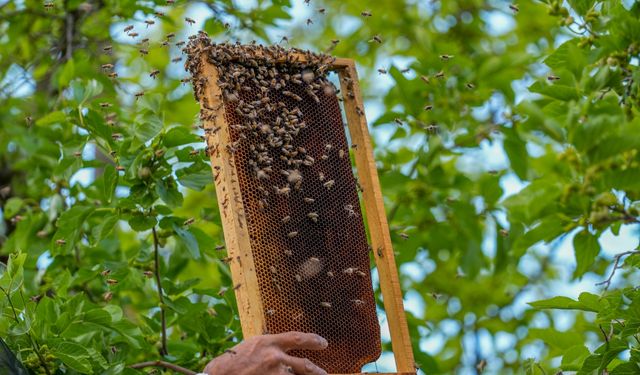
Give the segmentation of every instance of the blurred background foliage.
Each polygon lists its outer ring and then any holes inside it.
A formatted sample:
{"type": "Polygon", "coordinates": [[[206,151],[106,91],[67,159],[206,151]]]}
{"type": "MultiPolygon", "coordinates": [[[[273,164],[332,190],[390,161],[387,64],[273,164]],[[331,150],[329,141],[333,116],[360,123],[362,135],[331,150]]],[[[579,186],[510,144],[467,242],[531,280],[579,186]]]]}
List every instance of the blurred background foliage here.
{"type": "MultiPolygon", "coordinates": [[[[0,0],[0,261],[0,336],[33,373],[141,373],[136,363],[159,360],[196,370],[241,339],[211,174],[197,125],[198,106],[185,79],[180,43],[201,28],[219,41],[282,43],[357,60],[407,306],[417,366],[427,373],[509,373],[552,374],[558,372],[640,374],[640,296],[638,291],[640,182],[639,56],[640,50],[640,4],[636,1],[557,0],[509,2],[496,0],[378,0],[374,1],[232,0],[198,1],[174,0],[0,0]]],[[[388,351],[370,370],[394,370],[388,351]]]]}

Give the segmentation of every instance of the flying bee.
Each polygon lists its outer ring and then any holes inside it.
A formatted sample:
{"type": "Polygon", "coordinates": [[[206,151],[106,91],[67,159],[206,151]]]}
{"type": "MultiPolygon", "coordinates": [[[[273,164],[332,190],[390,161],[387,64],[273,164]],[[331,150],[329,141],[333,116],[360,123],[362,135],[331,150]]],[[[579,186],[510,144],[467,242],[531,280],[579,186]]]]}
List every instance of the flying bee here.
{"type": "Polygon", "coordinates": [[[150,77],[154,79],[159,75],[160,71],[161,70],[155,69],[157,70],[153,70],[149,75],[150,77]]]}
{"type": "Polygon", "coordinates": [[[149,278],[153,277],[153,272],[151,271],[144,271],[143,273],[145,277],[149,278]]]}
{"type": "Polygon", "coordinates": [[[318,13],[323,14],[327,11],[326,10],[325,8],[318,8],[317,11],[318,13]]]}
{"type": "Polygon", "coordinates": [[[427,84],[431,83],[430,82],[429,77],[424,75],[423,75],[419,78],[427,84]]]}
{"type": "Polygon", "coordinates": [[[149,42],[149,38],[144,38],[142,39],[141,39],[139,43],[142,45],[147,43],[149,42]]]}
{"type": "Polygon", "coordinates": [[[404,125],[403,121],[399,118],[395,118],[394,121],[397,125],[402,126],[404,125]]]}
{"type": "Polygon", "coordinates": [[[197,156],[200,152],[201,151],[196,149],[194,150],[193,150],[189,152],[190,156],[197,156]]]}
{"type": "Polygon", "coordinates": [[[467,88],[468,89],[474,89],[475,87],[476,86],[472,83],[468,83],[465,85],[467,88]]]}
{"type": "Polygon", "coordinates": [[[195,218],[190,218],[188,219],[183,222],[183,226],[188,226],[192,225],[195,221],[195,218]]]}
{"type": "Polygon", "coordinates": [[[519,7],[515,4],[509,4],[509,7],[513,12],[518,13],[519,11],[519,7]]]}
{"type": "Polygon", "coordinates": [[[362,17],[371,17],[372,15],[371,11],[365,10],[366,11],[362,11],[361,14],[362,17]]]}
{"type": "Polygon", "coordinates": [[[377,34],[373,36],[372,39],[369,40],[369,43],[374,42],[379,43],[377,44],[382,44],[382,39],[380,35],[378,34],[377,34]]]}
{"type": "Polygon", "coordinates": [[[114,65],[112,64],[105,64],[101,65],[101,67],[103,70],[109,70],[113,69],[114,65]]]}
{"type": "Polygon", "coordinates": [[[164,13],[159,11],[155,11],[154,14],[157,18],[160,18],[165,16],[165,14],[164,13]]]}
{"type": "Polygon", "coordinates": [[[175,57],[177,58],[173,58],[171,61],[172,63],[176,63],[181,61],[182,59],[182,57],[175,57]]]}
{"type": "Polygon", "coordinates": [[[319,215],[315,212],[311,212],[307,214],[307,217],[311,219],[313,222],[317,222],[318,220],[319,215]]]}
{"type": "Polygon", "coordinates": [[[53,9],[55,6],[56,5],[52,2],[45,2],[43,5],[43,6],[47,11],[53,9]]]}
{"type": "Polygon", "coordinates": [[[433,105],[426,105],[422,108],[426,111],[429,111],[433,109],[433,105]]]}
{"type": "Polygon", "coordinates": [[[442,61],[447,61],[454,57],[453,55],[444,54],[439,56],[442,61]]]}
{"type": "Polygon", "coordinates": [[[406,69],[402,69],[401,72],[401,73],[405,74],[410,72],[411,70],[411,68],[404,68],[406,69]]]}
{"type": "Polygon", "coordinates": [[[334,180],[331,180],[324,182],[323,185],[325,188],[330,189],[334,186],[335,182],[334,180]]]}
{"type": "Polygon", "coordinates": [[[109,53],[112,51],[112,46],[110,45],[103,47],[103,51],[108,54],[109,53]]]}
{"type": "Polygon", "coordinates": [[[109,291],[105,293],[104,292],[103,299],[106,302],[110,302],[112,300],[113,296],[113,292],[109,291]]]}
{"type": "Polygon", "coordinates": [[[141,97],[144,96],[145,92],[144,91],[140,91],[140,92],[134,94],[134,95],[136,99],[136,100],[141,97]]]}
{"type": "Polygon", "coordinates": [[[100,272],[100,274],[101,276],[105,277],[111,274],[111,270],[110,269],[106,269],[100,272]]]}
{"type": "Polygon", "coordinates": [[[430,124],[426,126],[424,126],[424,128],[427,132],[431,134],[435,134],[438,133],[439,129],[438,125],[434,124],[430,124]]]}
{"type": "Polygon", "coordinates": [[[112,106],[112,104],[107,102],[103,102],[99,103],[100,107],[103,108],[107,108],[112,106]]]}
{"type": "Polygon", "coordinates": [[[123,137],[121,133],[113,133],[111,136],[112,139],[114,140],[118,140],[122,138],[123,137]]]}
{"type": "Polygon", "coordinates": [[[82,156],[82,152],[81,151],[77,151],[72,154],[76,157],[80,157],[82,156]]]}
{"type": "Polygon", "coordinates": [[[179,47],[180,47],[186,44],[186,42],[184,41],[178,41],[180,42],[176,42],[175,45],[179,47]]]}
{"type": "Polygon", "coordinates": [[[187,78],[189,77],[185,78],[184,78],[180,80],[181,83],[186,84],[190,82],[191,80],[191,78],[187,78]]]}
{"type": "Polygon", "coordinates": [[[124,28],[124,32],[127,33],[132,30],[133,30],[134,26],[135,25],[129,25],[124,28]]]}
{"type": "Polygon", "coordinates": [[[436,78],[443,78],[444,76],[444,72],[442,71],[440,71],[433,76],[436,78]]]}
{"type": "Polygon", "coordinates": [[[548,81],[555,81],[560,79],[560,77],[553,75],[549,75],[547,78],[548,81]]]}
{"type": "Polygon", "coordinates": [[[108,77],[114,79],[118,77],[118,74],[116,72],[112,72],[108,74],[108,77]]]}
{"type": "Polygon", "coordinates": [[[298,234],[298,232],[297,231],[293,231],[291,232],[290,232],[286,235],[290,238],[293,238],[297,236],[298,234]]]}
{"type": "Polygon", "coordinates": [[[146,20],[143,22],[147,25],[147,29],[150,25],[154,25],[155,23],[155,21],[153,20],[146,20]]]}
{"type": "Polygon", "coordinates": [[[107,284],[112,285],[116,285],[118,282],[118,280],[112,279],[108,279],[106,280],[107,284]]]}
{"type": "Polygon", "coordinates": [[[170,5],[175,3],[175,0],[166,0],[166,3],[170,5]]]}
{"type": "Polygon", "coordinates": [[[313,22],[311,18],[308,18],[306,21],[306,25],[308,26],[312,24],[313,24],[313,22]]]}
{"type": "Polygon", "coordinates": [[[135,38],[140,35],[137,33],[131,33],[127,35],[131,36],[129,37],[135,38]]]}
{"type": "Polygon", "coordinates": [[[168,33],[166,36],[166,39],[171,39],[175,37],[175,33],[174,32],[170,32],[172,33],[168,33]]]}
{"type": "Polygon", "coordinates": [[[188,17],[185,17],[185,20],[188,24],[193,25],[195,24],[195,20],[192,19],[188,17]]]}
{"type": "Polygon", "coordinates": [[[320,302],[320,305],[325,308],[331,308],[332,306],[333,305],[329,302],[320,302]]]}
{"type": "Polygon", "coordinates": [[[400,231],[399,236],[405,240],[409,239],[409,235],[405,232],[401,232],[400,231]]]}
{"type": "Polygon", "coordinates": [[[381,68],[377,70],[379,73],[380,74],[386,74],[389,72],[385,69],[381,68]]]}

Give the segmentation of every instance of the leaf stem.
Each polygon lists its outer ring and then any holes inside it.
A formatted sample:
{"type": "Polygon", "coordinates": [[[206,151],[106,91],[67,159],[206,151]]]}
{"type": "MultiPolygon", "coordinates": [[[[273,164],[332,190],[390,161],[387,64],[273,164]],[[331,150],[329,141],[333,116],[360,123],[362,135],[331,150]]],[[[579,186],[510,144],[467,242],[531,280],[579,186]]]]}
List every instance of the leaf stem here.
{"type": "Polygon", "coordinates": [[[196,375],[196,372],[190,370],[174,364],[164,361],[158,360],[156,361],[150,361],[138,363],[128,366],[131,368],[136,369],[140,369],[148,367],[163,367],[185,375],[196,375]]]}
{"type": "Polygon", "coordinates": [[[160,274],[159,247],[159,243],[157,233],[155,226],[152,228],[154,247],[154,273],[156,281],[159,300],[160,304],[161,320],[161,335],[162,345],[160,353],[163,356],[168,354],[167,343],[166,316],[163,293],[160,274]]]}

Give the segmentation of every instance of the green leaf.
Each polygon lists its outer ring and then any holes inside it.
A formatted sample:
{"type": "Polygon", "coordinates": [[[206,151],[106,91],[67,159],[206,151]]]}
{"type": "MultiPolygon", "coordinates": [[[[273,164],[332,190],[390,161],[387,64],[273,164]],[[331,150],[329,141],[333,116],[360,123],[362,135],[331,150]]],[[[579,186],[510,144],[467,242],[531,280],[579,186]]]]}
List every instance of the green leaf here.
{"type": "Polygon", "coordinates": [[[596,312],[600,311],[601,307],[598,301],[600,297],[587,293],[582,293],[580,296],[578,302],[568,297],[559,296],[544,300],[532,302],[528,304],[537,309],[553,309],[578,310],[596,312]]]}
{"type": "Polygon", "coordinates": [[[119,215],[115,214],[109,214],[96,226],[94,227],[92,231],[94,241],[94,245],[98,243],[108,236],[113,230],[120,219],[119,215]]]}
{"type": "Polygon", "coordinates": [[[576,268],[573,275],[573,278],[579,278],[590,269],[600,251],[600,246],[597,237],[589,232],[586,228],[575,235],[573,242],[574,252],[577,264],[576,268]]]}
{"type": "MultiPolygon", "coordinates": [[[[9,255],[8,262],[6,269],[4,270],[0,267],[0,287],[7,293],[11,295],[21,287],[23,283],[24,265],[27,255],[28,254],[18,252],[9,255]]],[[[6,296],[1,297],[5,298],[6,296]]]]}
{"type": "Polygon", "coordinates": [[[114,166],[110,164],[105,166],[103,174],[103,182],[104,190],[103,192],[104,196],[104,200],[109,203],[110,203],[112,199],[115,192],[116,187],[118,183],[119,175],[114,166]]]}
{"type": "Polygon", "coordinates": [[[191,133],[188,128],[182,127],[174,127],[169,130],[163,137],[163,144],[169,148],[179,146],[186,144],[195,143],[199,143],[203,141],[196,135],[191,133]]]}
{"type": "Polygon", "coordinates": [[[133,133],[137,139],[144,143],[152,139],[159,134],[163,127],[163,123],[161,119],[156,115],[147,115],[141,120],[137,122],[134,126],[133,133]]]}
{"type": "Polygon", "coordinates": [[[167,180],[158,180],[156,183],[156,191],[158,195],[168,206],[172,207],[176,207],[181,206],[183,202],[183,198],[182,194],[178,191],[177,187],[171,178],[167,180]]]}
{"type": "Polygon", "coordinates": [[[12,218],[19,213],[23,205],[23,201],[21,198],[17,197],[10,197],[5,203],[3,208],[4,214],[4,219],[8,219],[12,218]]]}
{"type": "Polygon", "coordinates": [[[172,226],[173,229],[178,236],[178,237],[185,246],[189,252],[193,259],[200,259],[200,253],[199,246],[197,240],[193,234],[189,231],[181,227],[175,223],[173,223],[172,226]]]}
{"type": "Polygon", "coordinates": [[[609,375],[636,375],[640,374],[640,367],[638,363],[626,362],[628,363],[623,363],[619,365],[612,369],[609,373],[609,375]]]}
{"type": "Polygon", "coordinates": [[[206,163],[198,162],[189,167],[180,169],[176,171],[176,175],[180,184],[184,186],[201,192],[206,186],[212,183],[213,179],[211,169],[206,163]]]}
{"type": "Polygon", "coordinates": [[[70,341],[65,341],[51,348],[52,354],[59,359],[70,368],[81,373],[92,373],[92,367],[89,358],[91,357],[89,353],[85,348],[85,347],[70,341]]]}
{"type": "Polygon", "coordinates": [[[65,113],[61,111],[54,111],[56,112],[51,112],[46,115],[45,116],[40,118],[36,121],[36,125],[39,126],[47,126],[56,123],[61,123],[66,121],[66,117],[67,117],[65,113]]]}
{"type": "Polygon", "coordinates": [[[549,84],[538,81],[533,84],[529,87],[529,91],[534,93],[538,93],[552,98],[564,101],[577,100],[579,97],[579,93],[575,87],[568,86],[560,84],[549,84]]]}
{"type": "Polygon", "coordinates": [[[528,162],[529,155],[526,147],[526,143],[519,135],[515,129],[509,128],[504,128],[503,133],[505,134],[504,145],[505,152],[507,153],[511,167],[520,179],[527,180],[528,162]]]}
{"type": "Polygon", "coordinates": [[[595,0],[568,0],[568,1],[571,6],[577,13],[581,15],[585,15],[593,6],[595,4],[595,0]]]}
{"type": "Polygon", "coordinates": [[[141,213],[136,213],[128,222],[132,229],[136,231],[145,231],[150,229],[154,227],[157,223],[157,219],[153,216],[145,215],[141,213]]]}
{"type": "Polygon", "coordinates": [[[51,244],[51,254],[54,256],[58,254],[67,254],[72,250],[82,231],[83,224],[88,217],[94,212],[95,208],[90,206],[75,205],[68,210],[64,212],[56,222],[57,230],[53,237],[51,244]]]}

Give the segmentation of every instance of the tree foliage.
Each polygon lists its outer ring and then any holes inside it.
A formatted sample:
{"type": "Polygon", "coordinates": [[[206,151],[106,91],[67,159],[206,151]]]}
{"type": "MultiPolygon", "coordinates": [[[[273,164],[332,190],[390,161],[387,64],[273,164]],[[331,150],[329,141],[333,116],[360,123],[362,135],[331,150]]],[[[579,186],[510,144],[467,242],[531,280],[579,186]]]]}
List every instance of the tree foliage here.
{"type": "Polygon", "coordinates": [[[496,0],[423,1],[401,0],[303,2],[299,0],[213,1],[117,0],[0,1],[0,202],[3,218],[0,228],[0,255],[4,265],[0,279],[0,334],[23,363],[35,373],[141,373],[130,365],[158,360],[200,370],[207,360],[234,345],[241,337],[225,252],[210,168],[197,127],[197,104],[185,79],[178,42],[201,28],[217,39],[292,44],[357,60],[404,289],[417,364],[427,373],[477,372],[544,374],[557,372],[629,374],[639,372],[640,296],[637,285],[640,190],[640,123],[639,112],[640,4],[636,1],[566,0],[523,1],[517,4],[496,0]],[[634,243],[612,259],[602,252],[602,233],[617,234],[632,233],[634,243]],[[590,275],[602,281],[597,294],[584,292],[571,298],[557,288],[590,275]],[[558,249],[567,242],[574,248],[574,262],[558,262],[558,249]]]}

